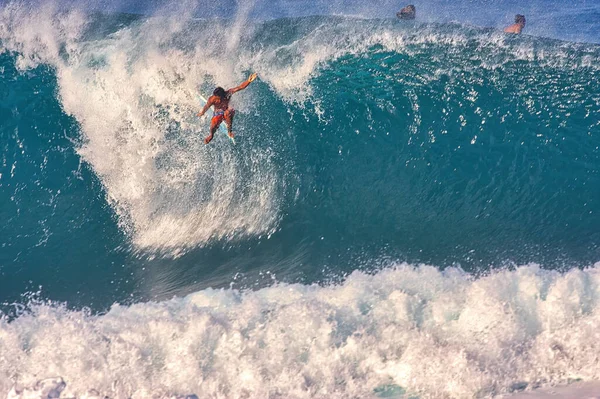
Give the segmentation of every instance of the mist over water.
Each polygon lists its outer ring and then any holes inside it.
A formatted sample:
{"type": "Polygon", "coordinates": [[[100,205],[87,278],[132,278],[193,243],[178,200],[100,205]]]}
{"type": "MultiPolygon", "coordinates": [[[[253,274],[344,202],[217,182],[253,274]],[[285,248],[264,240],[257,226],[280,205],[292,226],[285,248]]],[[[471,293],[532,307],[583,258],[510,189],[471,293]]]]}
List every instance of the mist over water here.
{"type": "Polygon", "coordinates": [[[167,397],[194,393],[201,397],[488,397],[576,381],[597,382],[600,214],[600,54],[595,4],[584,1],[561,4],[501,2],[429,2],[417,5],[417,22],[403,22],[392,18],[400,5],[390,2],[192,2],[0,3],[0,217],[0,394],[43,396],[44,386],[64,389],[61,397],[167,397]],[[216,85],[231,88],[256,71],[260,79],[234,96],[236,145],[220,134],[206,147],[208,120],[198,120],[199,94],[208,96],[216,85]],[[527,14],[526,36],[507,36],[500,31],[517,13],[527,14]]]}

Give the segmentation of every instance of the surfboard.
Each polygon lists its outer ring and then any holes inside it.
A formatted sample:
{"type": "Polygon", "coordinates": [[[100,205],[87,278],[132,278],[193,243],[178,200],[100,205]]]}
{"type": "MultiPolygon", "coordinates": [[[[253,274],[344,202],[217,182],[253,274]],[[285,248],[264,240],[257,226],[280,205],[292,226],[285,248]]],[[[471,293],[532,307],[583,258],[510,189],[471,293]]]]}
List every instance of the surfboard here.
{"type": "MultiPolygon", "coordinates": [[[[219,126],[217,130],[219,132],[220,132],[224,134],[235,144],[235,139],[229,136],[228,133],[225,123],[226,122],[222,122],[219,126]]],[[[202,107],[203,107],[207,104],[207,99],[200,94],[198,94],[198,98],[202,107]]]]}

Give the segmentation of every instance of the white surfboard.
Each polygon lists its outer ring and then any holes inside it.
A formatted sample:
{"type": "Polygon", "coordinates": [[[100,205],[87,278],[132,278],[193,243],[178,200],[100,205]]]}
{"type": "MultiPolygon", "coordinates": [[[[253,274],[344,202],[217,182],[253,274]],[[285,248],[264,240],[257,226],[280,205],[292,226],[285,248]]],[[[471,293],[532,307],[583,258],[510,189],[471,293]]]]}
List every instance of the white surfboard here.
{"type": "MultiPolygon", "coordinates": [[[[228,133],[224,120],[219,126],[217,130],[222,133],[225,134],[235,145],[235,140],[234,138],[229,136],[228,133]]],[[[198,94],[198,97],[201,104],[201,108],[205,106],[207,102],[207,99],[202,96],[203,95],[198,94]]]]}

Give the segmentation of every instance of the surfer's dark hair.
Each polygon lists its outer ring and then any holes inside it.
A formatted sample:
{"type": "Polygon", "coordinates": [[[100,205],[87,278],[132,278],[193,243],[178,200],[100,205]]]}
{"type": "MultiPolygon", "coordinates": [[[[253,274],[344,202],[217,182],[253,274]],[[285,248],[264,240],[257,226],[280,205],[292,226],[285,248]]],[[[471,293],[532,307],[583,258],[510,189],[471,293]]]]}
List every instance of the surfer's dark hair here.
{"type": "Polygon", "coordinates": [[[213,95],[223,98],[227,97],[226,96],[226,92],[222,87],[218,87],[214,89],[213,94],[213,95]]]}
{"type": "Polygon", "coordinates": [[[521,23],[525,23],[526,21],[525,16],[520,14],[517,14],[515,17],[515,23],[519,24],[521,23]]]}
{"type": "Polygon", "coordinates": [[[408,5],[403,8],[396,14],[398,18],[403,19],[409,20],[411,19],[415,19],[416,14],[416,10],[415,6],[411,4],[412,5],[408,5]]]}

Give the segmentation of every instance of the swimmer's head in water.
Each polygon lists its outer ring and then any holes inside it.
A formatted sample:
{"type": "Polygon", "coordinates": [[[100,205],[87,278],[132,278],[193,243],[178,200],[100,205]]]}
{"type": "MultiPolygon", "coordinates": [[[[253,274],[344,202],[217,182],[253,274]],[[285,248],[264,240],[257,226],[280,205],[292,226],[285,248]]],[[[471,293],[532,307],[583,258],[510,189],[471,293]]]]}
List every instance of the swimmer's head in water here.
{"type": "Polygon", "coordinates": [[[416,15],[416,7],[413,5],[407,5],[407,6],[403,8],[397,13],[397,17],[404,20],[415,19],[416,15]]]}
{"type": "Polygon", "coordinates": [[[516,24],[520,24],[525,25],[526,21],[525,16],[520,14],[517,14],[515,17],[515,22],[516,24]]]}
{"type": "Polygon", "coordinates": [[[213,95],[217,96],[221,98],[225,98],[226,96],[226,92],[222,87],[218,87],[214,89],[213,94],[213,95]]]}

